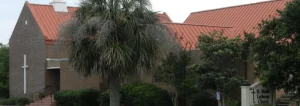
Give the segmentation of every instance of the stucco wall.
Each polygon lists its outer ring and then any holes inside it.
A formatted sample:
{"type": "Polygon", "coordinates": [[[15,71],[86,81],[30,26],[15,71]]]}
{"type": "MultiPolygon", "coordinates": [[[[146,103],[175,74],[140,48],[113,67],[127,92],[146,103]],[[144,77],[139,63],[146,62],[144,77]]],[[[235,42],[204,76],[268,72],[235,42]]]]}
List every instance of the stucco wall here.
{"type": "Polygon", "coordinates": [[[46,63],[45,58],[45,45],[44,38],[37,24],[34,20],[32,15],[27,5],[25,5],[17,22],[16,26],[12,35],[9,43],[10,49],[9,56],[10,54],[10,71],[9,75],[10,87],[10,96],[13,97],[25,97],[23,90],[24,88],[24,83],[23,77],[24,79],[24,73],[22,68],[24,59],[23,58],[24,54],[28,55],[27,56],[27,65],[29,66],[27,70],[27,94],[29,94],[38,90],[44,87],[45,81],[44,82],[45,68],[46,63]],[[27,20],[27,25],[25,25],[25,20],[27,20]]]}

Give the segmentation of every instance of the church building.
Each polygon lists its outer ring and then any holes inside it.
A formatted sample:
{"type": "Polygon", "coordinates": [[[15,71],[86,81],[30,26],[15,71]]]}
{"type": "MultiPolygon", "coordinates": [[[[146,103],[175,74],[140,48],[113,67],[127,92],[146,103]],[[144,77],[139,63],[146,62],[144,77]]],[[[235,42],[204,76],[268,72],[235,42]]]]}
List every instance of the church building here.
{"type": "MultiPolygon", "coordinates": [[[[63,53],[57,53],[55,45],[58,36],[57,34],[61,24],[69,20],[73,17],[73,13],[77,10],[77,7],[70,7],[62,0],[51,0],[51,4],[33,4],[26,1],[20,15],[9,42],[10,50],[10,69],[9,73],[10,91],[10,97],[27,97],[43,89],[51,88],[55,88],[59,90],[66,90],[88,88],[94,88],[98,90],[100,78],[95,77],[89,78],[84,78],[80,77],[69,68],[67,55],[63,53]]],[[[195,48],[199,34],[202,33],[208,33],[214,31],[223,31],[225,36],[232,37],[242,35],[244,31],[250,33],[254,33],[258,35],[258,24],[263,20],[269,19],[273,16],[278,16],[277,10],[282,10],[288,0],[272,0],[268,1],[249,4],[229,7],[197,12],[192,12],[183,23],[174,23],[166,13],[156,14],[161,23],[165,24],[171,30],[182,46],[188,45],[196,54],[200,51],[195,48]]],[[[246,79],[252,84],[256,81],[253,77],[254,67],[251,63],[247,68],[248,70],[246,79]]],[[[150,78],[145,80],[150,83],[154,80],[150,78]]],[[[241,72],[241,76],[246,73],[241,72]]]]}

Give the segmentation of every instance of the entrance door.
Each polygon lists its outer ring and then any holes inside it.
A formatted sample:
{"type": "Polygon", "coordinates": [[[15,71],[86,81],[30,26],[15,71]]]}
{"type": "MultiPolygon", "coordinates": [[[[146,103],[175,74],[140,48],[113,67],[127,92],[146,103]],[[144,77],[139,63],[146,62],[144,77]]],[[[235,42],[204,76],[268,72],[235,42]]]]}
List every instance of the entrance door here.
{"type": "Polygon", "coordinates": [[[60,88],[60,69],[48,69],[46,72],[45,79],[46,83],[45,81],[45,86],[48,87],[47,92],[51,92],[50,93],[55,90],[59,90],[60,88]]]}

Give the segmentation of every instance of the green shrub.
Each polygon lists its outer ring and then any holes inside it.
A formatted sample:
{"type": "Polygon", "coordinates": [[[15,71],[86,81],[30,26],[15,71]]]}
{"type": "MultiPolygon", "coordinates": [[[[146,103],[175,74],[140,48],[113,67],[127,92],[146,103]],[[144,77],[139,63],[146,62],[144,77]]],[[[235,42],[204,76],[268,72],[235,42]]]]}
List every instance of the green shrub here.
{"type": "Polygon", "coordinates": [[[106,91],[101,93],[100,97],[99,95],[99,100],[98,100],[100,104],[100,106],[109,106],[110,100],[109,94],[109,90],[106,91]]]}
{"type": "Polygon", "coordinates": [[[61,91],[59,92],[54,95],[54,99],[55,99],[57,105],[60,106],[72,106],[74,101],[75,102],[76,102],[75,98],[76,96],[75,91],[61,91]]]}
{"type": "Polygon", "coordinates": [[[91,89],[87,89],[85,90],[81,90],[77,93],[77,97],[76,100],[78,100],[79,104],[76,106],[98,106],[98,104],[99,104],[97,100],[98,98],[100,93],[98,91],[91,89]]]}
{"type": "Polygon", "coordinates": [[[225,99],[226,103],[225,101],[226,105],[227,106],[240,106],[240,105],[238,100],[235,100],[229,97],[228,97],[225,99]]]}
{"type": "Polygon", "coordinates": [[[169,97],[167,92],[160,89],[153,85],[149,84],[140,84],[136,83],[138,84],[131,84],[123,86],[121,90],[121,99],[124,104],[126,104],[126,106],[168,106],[172,105],[172,103],[170,97],[169,97]]]}
{"type": "Polygon", "coordinates": [[[24,106],[28,104],[30,104],[30,100],[27,98],[17,98],[16,100],[16,104],[19,106],[24,106]]]}
{"type": "MultiPolygon", "coordinates": [[[[172,106],[172,102],[166,91],[160,89],[153,85],[149,84],[141,84],[138,83],[134,84],[130,84],[126,85],[121,88],[121,104],[123,104],[125,106],[172,106]]],[[[99,98],[99,102],[101,103],[101,106],[109,106],[109,92],[108,89],[105,93],[104,91],[99,98]]]]}
{"type": "MultiPolygon", "coordinates": [[[[208,93],[203,91],[203,92],[201,91],[199,92],[198,92],[193,95],[189,96],[189,104],[191,104],[191,106],[215,106],[219,105],[217,103],[217,101],[215,97],[212,97],[212,95],[208,93]]],[[[227,106],[229,106],[228,104],[227,106]]]]}
{"type": "Polygon", "coordinates": [[[2,100],[0,101],[0,105],[13,105],[24,106],[30,103],[30,100],[27,98],[10,98],[8,99],[2,100]]]}
{"type": "Polygon", "coordinates": [[[73,90],[61,91],[55,94],[54,97],[55,100],[57,105],[60,106],[97,106],[99,104],[97,100],[97,99],[99,96],[99,92],[95,90],[91,89],[85,89],[81,90],[73,90]]]}
{"type": "Polygon", "coordinates": [[[0,105],[18,105],[16,103],[16,99],[14,98],[8,98],[10,99],[5,99],[1,101],[0,100],[0,105]]]}

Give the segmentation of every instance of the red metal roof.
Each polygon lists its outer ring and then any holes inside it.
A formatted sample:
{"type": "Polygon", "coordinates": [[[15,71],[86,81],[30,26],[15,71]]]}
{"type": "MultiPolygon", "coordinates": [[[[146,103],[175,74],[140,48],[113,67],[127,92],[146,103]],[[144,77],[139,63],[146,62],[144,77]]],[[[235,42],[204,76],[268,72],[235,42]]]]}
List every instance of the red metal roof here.
{"type": "Polygon", "coordinates": [[[161,23],[172,23],[173,22],[170,18],[167,13],[163,12],[162,14],[157,14],[158,17],[161,23]]]}
{"type": "MultiPolygon", "coordinates": [[[[68,7],[68,12],[55,12],[52,6],[52,5],[33,4],[31,4],[28,2],[26,2],[26,3],[30,10],[35,20],[39,26],[47,42],[47,44],[53,44],[56,39],[58,38],[57,34],[60,26],[63,22],[70,20],[72,18],[72,14],[79,8],[77,7],[68,7]]],[[[165,12],[161,14],[158,14],[158,17],[161,22],[164,23],[173,22],[165,12]]]]}
{"type": "MultiPolygon", "coordinates": [[[[212,10],[196,12],[192,13],[186,20],[184,24],[174,23],[166,13],[158,14],[158,17],[160,21],[168,26],[180,40],[182,46],[190,45],[190,48],[194,49],[197,42],[197,39],[200,33],[208,33],[214,31],[219,31],[223,30],[225,35],[231,37],[240,34],[244,31],[257,33],[259,31],[255,28],[263,19],[267,19],[271,16],[275,16],[278,14],[275,10],[284,8],[286,2],[291,0],[274,0],[270,1],[257,3],[230,7],[212,10]],[[230,27],[223,27],[228,26],[230,27]]],[[[71,19],[73,12],[78,9],[75,7],[68,7],[69,13],[61,12],[55,12],[52,6],[50,5],[31,4],[26,2],[35,19],[43,33],[48,44],[52,44],[57,38],[57,33],[59,28],[62,23],[66,21],[71,19]]]]}
{"type": "Polygon", "coordinates": [[[232,27],[223,27],[217,26],[201,25],[189,24],[171,23],[166,23],[164,24],[168,26],[173,33],[174,36],[175,34],[176,39],[178,39],[182,46],[186,48],[187,49],[195,49],[195,47],[198,41],[198,35],[199,37],[201,33],[207,34],[214,31],[223,31],[223,33],[225,36],[232,37],[233,34],[234,36],[232,29],[233,31],[232,27]]]}
{"type": "Polygon", "coordinates": [[[61,24],[66,21],[71,19],[72,15],[73,12],[77,10],[77,8],[73,7],[68,7],[68,11],[70,12],[55,12],[52,6],[52,5],[31,4],[28,2],[26,2],[26,3],[30,10],[34,18],[42,32],[44,36],[47,43],[53,41],[57,39],[57,33],[61,24]]]}
{"type": "Polygon", "coordinates": [[[186,19],[184,23],[191,24],[197,24],[212,25],[225,26],[229,26],[234,27],[234,31],[238,34],[242,34],[244,31],[256,33],[257,34],[258,32],[257,27],[258,29],[258,25],[262,20],[269,19],[271,15],[272,16],[277,16],[278,14],[276,10],[278,9],[281,10],[285,7],[285,3],[291,0],[274,0],[272,1],[262,2],[237,6],[230,7],[211,10],[196,12],[191,13],[189,17],[186,19]]]}

